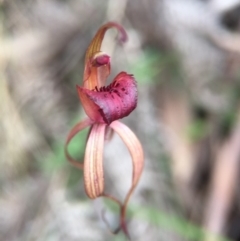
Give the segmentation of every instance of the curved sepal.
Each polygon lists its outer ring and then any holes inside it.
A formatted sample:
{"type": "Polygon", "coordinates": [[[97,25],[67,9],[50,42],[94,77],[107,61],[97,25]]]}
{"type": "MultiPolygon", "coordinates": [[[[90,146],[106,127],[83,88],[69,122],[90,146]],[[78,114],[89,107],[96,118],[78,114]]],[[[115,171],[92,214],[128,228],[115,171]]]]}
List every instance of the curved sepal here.
{"type": "Polygon", "coordinates": [[[104,137],[106,125],[104,124],[94,124],[92,127],[87,143],[85,152],[84,163],[84,169],[83,167],[84,175],[84,182],[86,194],[87,194],[89,198],[94,199],[98,197],[102,196],[104,189],[104,185],[103,162],[103,157],[104,137]]]}
{"type": "Polygon", "coordinates": [[[76,160],[69,154],[68,150],[68,146],[71,141],[74,137],[74,136],[92,124],[92,121],[88,118],[76,124],[72,129],[68,135],[65,145],[64,150],[65,151],[65,155],[67,159],[71,164],[80,169],[83,169],[83,163],[81,163],[76,160]]]}
{"type": "Polygon", "coordinates": [[[90,89],[90,90],[95,88],[95,86],[100,87],[105,85],[106,79],[108,76],[110,72],[110,57],[100,51],[101,46],[104,36],[106,32],[109,28],[115,28],[119,31],[120,35],[120,40],[122,41],[126,41],[127,39],[127,34],[123,27],[120,25],[114,22],[109,22],[101,27],[96,34],[89,46],[86,52],[85,61],[84,78],[84,82],[83,84],[84,88],[90,89]],[[93,64],[96,63],[96,59],[97,59],[97,63],[99,59],[100,60],[98,65],[93,64]]]}
{"type": "Polygon", "coordinates": [[[120,227],[129,238],[129,235],[125,219],[126,214],[126,210],[128,202],[140,178],[143,170],[144,164],[144,155],[142,146],[135,134],[125,125],[122,123],[118,121],[113,121],[110,126],[113,130],[117,132],[120,137],[126,145],[131,155],[132,159],[133,168],[132,177],[132,184],[127,194],[123,204],[121,207],[120,216],[120,227]]]}
{"type": "Polygon", "coordinates": [[[115,28],[119,31],[120,35],[120,37],[119,39],[123,42],[125,42],[127,39],[127,34],[125,30],[120,24],[113,22],[109,22],[105,24],[98,30],[98,31],[94,37],[88,48],[86,52],[85,63],[86,65],[87,60],[88,60],[93,57],[96,53],[100,51],[101,45],[105,34],[107,30],[111,28],[115,28]]]}

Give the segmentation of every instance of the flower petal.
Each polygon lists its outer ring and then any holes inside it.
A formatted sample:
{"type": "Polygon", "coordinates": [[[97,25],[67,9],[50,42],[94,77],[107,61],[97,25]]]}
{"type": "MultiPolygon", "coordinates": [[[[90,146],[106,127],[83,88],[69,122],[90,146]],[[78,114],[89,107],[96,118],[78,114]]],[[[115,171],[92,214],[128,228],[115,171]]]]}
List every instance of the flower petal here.
{"type": "Polygon", "coordinates": [[[95,88],[95,86],[99,87],[104,86],[106,79],[108,76],[110,72],[110,61],[106,61],[107,59],[106,57],[104,62],[100,61],[101,65],[94,65],[96,58],[98,58],[99,60],[99,54],[101,60],[103,60],[103,56],[108,56],[100,52],[101,45],[105,34],[108,29],[111,28],[116,28],[119,32],[121,35],[120,37],[121,41],[126,41],[127,37],[127,36],[126,32],[122,26],[118,24],[113,22],[109,22],[101,27],[96,34],[88,48],[86,54],[85,59],[84,80],[84,88],[90,89],[91,90],[95,88]]]}
{"type": "Polygon", "coordinates": [[[103,156],[104,138],[106,125],[104,124],[94,124],[92,127],[87,143],[84,160],[84,182],[86,194],[87,194],[89,198],[94,199],[102,195],[103,194],[104,186],[103,162],[103,156]]]}
{"type": "Polygon", "coordinates": [[[96,90],[90,90],[77,86],[79,95],[84,108],[88,116],[93,120],[97,122],[109,124],[113,121],[127,116],[136,108],[137,104],[137,85],[135,80],[133,76],[128,74],[125,72],[121,72],[116,76],[114,80],[110,85],[106,87],[96,88],[96,90]]]}
{"type": "Polygon", "coordinates": [[[74,136],[84,129],[92,124],[92,121],[88,118],[84,120],[75,125],[72,129],[68,135],[65,145],[64,151],[65,149],[65,155],[67,159],[71,164],[80,169],[84,168],[83,167],[83,164],[73,159],[70,155],[68,151],[68,145],[74,136]]]}
{"type": "Polygon", "coordinates": [[[126,209],[129,199],[137,184],[142,173],[144,164],[144,155],[143,150],[141,144],[136,136],[127,126],[122,123],[118,121],[115,121],[111,123],[110,127],[115,131],[116,131],[126,145],[130,153],[132,158],[133,168],[132,185],[130,189],[127,194],[123,204],[121,208],[120,221],[120,225],[122,229],[127,236],[129,236],[126,225],[125,221],[126,209]]]}

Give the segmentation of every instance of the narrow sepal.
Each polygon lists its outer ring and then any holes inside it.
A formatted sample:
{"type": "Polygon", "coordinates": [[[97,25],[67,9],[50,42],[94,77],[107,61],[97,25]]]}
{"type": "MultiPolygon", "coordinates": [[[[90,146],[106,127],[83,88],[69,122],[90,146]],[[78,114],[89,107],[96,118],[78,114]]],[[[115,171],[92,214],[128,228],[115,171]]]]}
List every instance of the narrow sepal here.
{"type": "Polygon", "coordinates": [[[109,22],[105,24],[98,30],[98,31],[94,37],[88,48],[86,52],[85,62],[86,64],[86,61],[94,56],[94,54],[95,54],[100,51],[101,45],[105,34],[107,30],[111,28],[115,28],[119,31],[120,35],[120,37],[119,39],[123,42],[125,42],[127,39],[127,34],[125,30],[120,24],[113,22],[109,22]]]}
{"type": "Polygon", "coordinates": [[[110,72],[110,57],[100,51],[101,46],[104,36],[106,32],[109,28],[115,28],[119,31],[120,35],[120,40],[122,41],[126,41],[127,37],[127,33],[126,32],[122,26],[118,24],[113,22],[109,22],[101,27],[96,34],[89,46],[86,52],[85,61],[84,78],[84,82],[83,84],[84,88],[91,89],[95,88],[95,86],[100,87],[105,85],[106,79],[108,76],[110,72]]]}
{"type": "Polygon", "coordinates": [[[68,151],[68,146],[71,141],[74,137],[74,136],[92,124],[92,121],[88,118],[78,123],[73,127],[68,135],[65,145],[64,149],[65,153],[65,155],[67,159],[71,164],[80,169],[84,168],[83,167],[83,163],[78,162],[78,161],[71,157],[71,156],[68,151]]]}
{"type": "Polygon", "coordinates": [[[123,204],[121,208],[120,217],[120,225],[125,234],[129,237],[125,219],[126,213],[126,209],[129,199],[137,184],[141,176],[143,170],[144,164],[144,155],[142,146],[135,134],[125,125],[122,123],[118,121],[113,121],[110,126],[113,130],[117,132],[120,137],[126,145],[129,151],[132,158],[133,169],[132,178],[132,184],[127,194],[123,204]]]}
{"type": "Polygon", "coordinates": [[[87,143],[85,152],[84,163],[84,182],[86,194],[87,194],[89,198],[94,199],[103,195],[104,185],[103,162],[103,157],[104,137],[106,125],[104,124],[94,124],[92,127],[87,143]]]}

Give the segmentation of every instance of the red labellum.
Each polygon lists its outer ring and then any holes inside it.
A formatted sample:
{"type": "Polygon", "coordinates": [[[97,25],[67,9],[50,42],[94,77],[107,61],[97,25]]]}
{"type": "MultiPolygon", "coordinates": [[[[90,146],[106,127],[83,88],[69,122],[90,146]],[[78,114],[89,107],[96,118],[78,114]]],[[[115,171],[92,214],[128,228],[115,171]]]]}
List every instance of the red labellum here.
{"type": "Polygon", "coordinates": [[[88,90],[88,89],[77,86],[78,91],[80,99],[82,100],[84,99],[83,105],[85,110],[87,114],[93,112],[88,109],[94,106],[95,115],[89,116],[92,120],[97,122],[109,124],[115,120],[122,118],[129,115],[137,106],[137,85],[133,75],[130,75],[125,72],[121,72],[116,76],[114,80],[109,86],[105,87],[105,86],[98,89],[96,86],[94,90],[88,90]],[[96,114],[96,108],[98,109],[96,114]]]}

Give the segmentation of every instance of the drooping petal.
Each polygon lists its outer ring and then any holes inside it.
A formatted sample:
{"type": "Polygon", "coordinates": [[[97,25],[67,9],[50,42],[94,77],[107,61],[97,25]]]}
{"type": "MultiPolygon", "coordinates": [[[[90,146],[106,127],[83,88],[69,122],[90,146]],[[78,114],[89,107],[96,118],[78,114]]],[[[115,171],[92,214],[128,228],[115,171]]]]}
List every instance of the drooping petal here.
{"type": "Polygon", "coordinates": [[[110,62],[109,58],[107,62],[107,58],[99,65],[94,65],[96,58],[97,58],[103,60],[103,56],[108,56],[105,54],[100,52],[101,45],[105,34],[108,29],[111,28],[115,28],[119,31],[120,35],[120,40],[122,41],[126,41],[127,37],[127,36],[126,32],[122,26],[114,22],[109,22],[101,27],[96,34],[89,46],[86,53],[85,59],[84,80],[84,85],[83,83],[84,88],[90,89],[90,90],[95,88],[95,86],[99,87],[104,86],[106,79],[108,76],[110,72],[110,62]]]}
{"type": "Polygon", "coordinates": [[[129,199],[137,184],[142,173],[144,164],[144,155],[143,150],[141,144],[136,136],[127,126],[122,123],[118,121],[115,121],[111,123],[110,127],[115,131],[116,131],[126,145],[131,155],[132,159],[133,168],[132,177],[132,184],[130,189],[127,194],[122,207],[121,206],[120,222],[121,228],[129,237],[125,221],[126,209],[129,199]]]}
{"type": "Polygon", "coordinates": [[[83,163],[81,163],[75,160],[70,155],[68,151],[68,145],[76,134],[77,134],[84,129],[92,124],[92,121],[88,118],[84,120],[75,125],[72,129],[68,135],[65,145],[64,151],[65,149],[65,155],[67,159],[71,164],[80,169],[84,168],[83,167],[83,163]]]}
{"type": "Polygon", "coordinates": [[[104,137],[106,124],[94,124],[92,127],[87,143],[85,152],[84,163],[84,182],[86,194],[87,194],[89,198],[94,199],[102,195],[104,190],[104,185],[103,162],[103,157],[104,137]]]}
{"type": "Polygon", "coordinates": [[[106,87],[101,87],[100,89],[90,90],[77,86],[78,91],[80,99],[87,114],[91,119],[97,122],[109,124],[113,121],[127,116],[136,108],[137,104],[137,85],[135,80],[133,76],[126,73],[126,72],[122,72],[118,74],[110,85],[106,87]]]}

